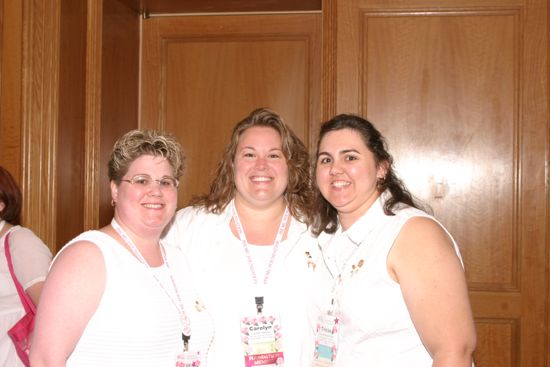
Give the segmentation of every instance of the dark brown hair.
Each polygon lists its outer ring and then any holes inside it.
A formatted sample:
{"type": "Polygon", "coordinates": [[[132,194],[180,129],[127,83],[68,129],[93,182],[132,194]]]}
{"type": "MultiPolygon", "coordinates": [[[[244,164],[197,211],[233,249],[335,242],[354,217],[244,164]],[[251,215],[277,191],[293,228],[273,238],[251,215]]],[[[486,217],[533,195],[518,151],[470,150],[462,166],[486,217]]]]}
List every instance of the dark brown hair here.
{"type": "Polygon", "coordinates": [[[0,166],[0,201],[5,204],[4,210],[0,211],[0,218],[13,225],[20,225],[21,221],[22,195],[18,185],[11,174],[4,167],[0,166]]]}
{"type": "MultiPolygon", "coordinates": [[[[315,156],[314,170],[316,169],[320,143],[323,138],[328,132],[346,129],[352,130],[360,135],[365,145],[373,154],[377,167],[382,164],[387,165],[387,171],[385,177],[377,182],[377,189],[380,194],[386,190],[391,193],[391,197],[386,200],[384,204],[384,212],[388,215],[394,215],[394,208],[401,203],[423,210],[420,204],[413,197],[404,184],[397,176],[393,167],[393,158],[388,151],[386,141],[379,131],[367,120],[355,115],[345,114],[340,114],[322,124],[319,135],[315,156]]],[[[319,235],[323,231],[327,233],[334,233],[338,227],[338,215],[337,211],[321,194],[317,186],[316,182],[314,182],[315,192],[315,216],[312,227],[312,231],[315,235],[319,235]]]]}

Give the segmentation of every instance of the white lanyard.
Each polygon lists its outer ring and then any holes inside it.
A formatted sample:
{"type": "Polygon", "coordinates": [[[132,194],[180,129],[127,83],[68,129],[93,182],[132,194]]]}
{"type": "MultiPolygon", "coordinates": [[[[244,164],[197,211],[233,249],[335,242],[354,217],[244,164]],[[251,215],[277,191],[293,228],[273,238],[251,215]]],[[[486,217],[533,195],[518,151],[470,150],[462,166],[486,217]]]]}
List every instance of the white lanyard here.
{"type": "MultiPolygon", "coordinates": [[[[252,259],[245,234],[233,200],[231,203],[231,207],[233,216],[234,223],[240,239],[243,245],[243,247],[249,266],[254,285],[258,284],[257,276],[252,259]]],[[[289,215],[288,207],[285,207],[285,211],[281,220],[273,246],[273,251],[268,264],[263,280],[263,284],[266,285],[269,279],[270,273],[274,263],[278,248],[284,234],[289,215]]],[[[263,307],[263,297],[256,297],[255,300],[259,313],[263,307]]]]}
{"type": "Polygon", "coordinates": [[[6,221],[2,220],[0,222],[0,232],[1,232],[5,224],[5,222],[6,221]]]}
{"type": "MultiPolygon", "coordinates": [[[[190,321],[186,313],[179,293],[172,274],[168,260],[166,257],[163,246],[159,244],[161,252],[162,258],[169,272],[169,276],[177,298],[177,303],[172,296],[153,272],[151,274],[175,307],[180,315],[183,328],[183,335],[184,343],[186,347],[191,335],[190,321]]],[[[141,263],[145,265],[147,269],[152,270],[151,268],[137,247],[131,239],[113,217],[111,225],[127,244],[132,252],[141,263]]]]}

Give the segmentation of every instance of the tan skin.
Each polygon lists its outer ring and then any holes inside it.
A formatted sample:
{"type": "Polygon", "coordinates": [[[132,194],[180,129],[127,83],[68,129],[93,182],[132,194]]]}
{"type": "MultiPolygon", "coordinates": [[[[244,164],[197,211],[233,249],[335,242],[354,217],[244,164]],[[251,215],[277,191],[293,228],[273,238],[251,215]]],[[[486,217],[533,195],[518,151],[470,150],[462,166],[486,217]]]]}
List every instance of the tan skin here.
{"type": "MultiPolygon", "coordinates": [[[[44,282],[42,281],[36,283],[30,287],[26,289],[25,290],[25,291],[29,296],[35,305],[37,305],[39,300],[42,289],[44,282]]],[[[14,226],[6,222],[4,226],[0,232],[0,237],[1,237],[11,229],[14,226]]],[[[0,213],[5,207],[5,203],[0,201],[0,213]]]]}

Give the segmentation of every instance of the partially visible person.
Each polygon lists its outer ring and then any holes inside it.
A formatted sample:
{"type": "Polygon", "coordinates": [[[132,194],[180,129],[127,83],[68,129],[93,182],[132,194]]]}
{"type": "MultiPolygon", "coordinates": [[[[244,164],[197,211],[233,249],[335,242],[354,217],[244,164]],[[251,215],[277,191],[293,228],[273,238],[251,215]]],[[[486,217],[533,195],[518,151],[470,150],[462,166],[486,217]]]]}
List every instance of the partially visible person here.
{"type": "Polygon", "coordinates": [[[38,304],[42,288],[52,257],[50,250],[32,231],[20,225],[21,221],[22,197],[19,187],[12,176],[4,167],[0,166],[0,299],[0,366],[13,367],[24,366],[17,354],[13,343],[7,332],[23,316],[25,312],[13,280],[9,271],[4,247],[7,234],[10,233],[9,240],[9,248],[15,275],[20,283],[35,305],[38,304]]]}
{"type": "Polygon", "coordinates": [[[312,231],[318,234],[324,260],[318,267],[313,293],[313,309],[310,320],[317,330],[316,346],[311,348],[315,356],[314,366],[357,367],[369,366],[384,367],[406,366],[411,367],[468,367],[472,365],[472,355],[476,345],[476,335],[461,258],[456,244],[447,230],[435,219],[421,210],[409,192],[395,174],[393,160],[379,131],[369,122],[357,116],[343,114],[335,117],[321,126],[316,155],[315,172],[315,186],[318,190],[318,213],[312,231]]]}
{"type": "Polygon", "coordinates": [[[208,194],[195,198],[191,206],[180,210],[163,241],[168,244],[182,248],[188,256],[193,276],[200,281],[200,289],[204,291],[204,306],[212,313],[216,326],[216,332],[210,356],[209,367],[267,365],[306,366],[309,362],[302,360],[304,347],[313,342],[307,323],[306,295],[315,266],[318,249],[315,238],[311,236],[307,225],[310,221],[313,192],[310,184],[309,159],[305,146],[275,112],[262,108],[253,111],[234,127],[230,140],[219,163],[208,194]]]}
{"type": "Polygon", "coordinates": [[[43,295],[36,319],[36,325],[30,357],[32,367],[49,366],[114,366],[175,367],[177,355],[185,349],[200,362],[207,354],[213,333],[210,315],[196,309],[195,302],[199,297],[189,276],[186,261],[178,249],[162,247],[159,242],[161,233],[176,211],[178,180],[182,174],[184,157],[179,144],[171,135],[151,130],[131,130],[115,143],[108,166],[114,217],[110,224],[98,230],[84,232],[66,245],[55,258],[44,287],[43,295]]]}

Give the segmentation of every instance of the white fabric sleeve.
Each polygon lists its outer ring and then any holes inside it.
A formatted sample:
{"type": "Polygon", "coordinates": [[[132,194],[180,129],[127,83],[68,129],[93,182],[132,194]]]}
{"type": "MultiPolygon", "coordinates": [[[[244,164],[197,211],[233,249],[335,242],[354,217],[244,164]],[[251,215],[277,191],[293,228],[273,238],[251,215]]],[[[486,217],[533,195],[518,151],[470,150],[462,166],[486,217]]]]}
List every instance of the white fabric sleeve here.
{"type": "Polygon", "coordinates": [[[25,290],[38,282],[45,280],[52,259],[52,255],[48,247],[29,229],[23,227],[19,227],[11,231],[9,240],[12,262],[15,274],[22,286],[25,290]]]}
{"type": "Polygon", "coordinates": [[[196,217],[200,209],[196,209],[190,206],[188,206],[177,211],[172,221],[168,225],[164,232],[161,242],[163,245],[173,247],[179,248],[185,251],[186,249],[182,240],[185,235],[190,236],[189,232],[192,228],[192,224],[196,217]]]}

